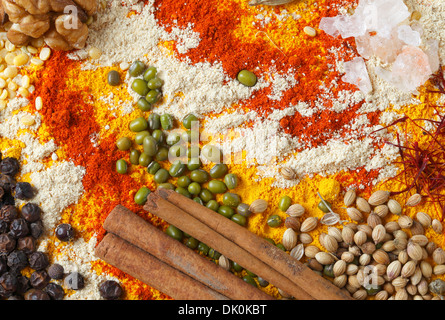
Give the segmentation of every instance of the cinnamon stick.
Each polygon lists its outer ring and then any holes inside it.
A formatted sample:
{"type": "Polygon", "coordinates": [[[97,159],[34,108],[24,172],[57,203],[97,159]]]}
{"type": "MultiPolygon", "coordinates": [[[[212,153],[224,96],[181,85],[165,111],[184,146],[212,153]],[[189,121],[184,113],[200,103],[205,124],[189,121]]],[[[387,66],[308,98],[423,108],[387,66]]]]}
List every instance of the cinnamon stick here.
{"type": "Polygon", "coordinates": [[[117,205],[109,214],[104,222],[103,226],[106,231],[114,234],[145,251],[172,267],[177,269],[214,290],[231,299],[238,300],[269,300],[273,298],[262,291],[247,283],[241,279],[190,249],[180,242],[172,238],[133,212],[122,205],[117,205]]]}
{"type": "MultiPolygon", "coordinates": [[[[254,234],[244,227],[239,225],[217,213],[199,204],[192,200],[173,191],[164,189],[160,189],[157,194],[168,201],[181,210],[185,211],[188,215],[198,220],[222,236],[243,248],[254,253],[255,256],[266,264],[272,267],[296,285],[304,290],[315,299],[320,300],[348,300],[352,299],[348,293],[342,290],[323,277],[318,275],[299,261],[270,243],[254,234]]],[[[192,230],[189,234],[193,235],[192,230]]]]}
{"type": "Polygon", "coordinates": [[[148,197],[144,209],[156,215],[171,224],[175,226],[216,250],[231,260],[236,262],[257,275],[296,298],[300,300],[313,300],[313,297],[297,285],[270,266],[266,264],[255,256],[256,252],[253,252],[249,249],[243,249],[237,244],[229,240],[183,210],[161,197],[158,192],[151,192],[148,197]]]}
{"type": "Polygon", "coordinates": [[[171,297],[176,300],[228,300],[228,298],[166,264],[137,247],[114,235],[109,232],[102,240],[96,248],[95,252],[98,257],[126,273],[171,297]]]}

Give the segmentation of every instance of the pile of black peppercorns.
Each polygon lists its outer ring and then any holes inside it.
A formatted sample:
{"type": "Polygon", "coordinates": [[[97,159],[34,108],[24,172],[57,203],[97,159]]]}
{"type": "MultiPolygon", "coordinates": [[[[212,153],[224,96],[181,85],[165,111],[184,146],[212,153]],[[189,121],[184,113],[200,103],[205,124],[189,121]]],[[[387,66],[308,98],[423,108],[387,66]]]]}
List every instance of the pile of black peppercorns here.
{"type": "Polygon", "coordinates": [[[62,300],[65,294],[64,290],[59,284],[51,282],[51,277],[48,272],[49,260],[46,254],[36,250],[36,242],[43,232],[43,226],[41,218],[41,210],[39,206],[31,202],[27,203],[19,210],[16,206],[15,199],[28,201],[35,196],[35,189],[27,182],[18,182],[15,178],[20,169],[19,160],[9,157],[3,159],[0,153],[0,299],[17,300],[62,300]],[[22,270],[29,267],[33,271],[29,277],[22,274],[22,270]]]}

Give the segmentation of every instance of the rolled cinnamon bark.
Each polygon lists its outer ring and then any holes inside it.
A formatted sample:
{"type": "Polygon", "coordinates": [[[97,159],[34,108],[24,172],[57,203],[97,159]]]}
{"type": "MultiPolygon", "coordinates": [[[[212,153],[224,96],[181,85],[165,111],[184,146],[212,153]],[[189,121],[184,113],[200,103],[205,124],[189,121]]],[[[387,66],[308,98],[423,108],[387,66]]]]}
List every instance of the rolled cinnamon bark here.
{"type": "Polygon", "coordinates": [[[102,240],[96,248],[95,252],[98,257],[128,274],[176,300],[228,300],[228,298],[164,263],[151,255],[122,239],[110,233],[109,232],[102,240]]]}
{"type": "Polygon", "coordinates": [[[269,300],[273,298],[262,291],[247,283],[238,277],[207,259],[201,256],[178,241],[172,238],[133,212],[122,205],[117,205],[109,214],[104,222],[103,226],[106,231],[114,234],[145,251],[174,268],[177,269],[214,290],[231,299],[238,300],[269,300]]]}
{"type": "MultiPolygon", "coordinates": [[[[342,290],[323,277],[318,275],[299,261],[270,243],[254,234],[244,227],[239,225],[219,214],[199,204],[192,200],[173,191],[161,188],[157,194],[173,204],[212,229],[217,233],[223,236],[246,250],[252,252],[255,256],[266,264],[272,267],[295,284],[304,290],[315,299],[320,300],[351,300],[352,298],[346,291],[342,290]]],[[[248,264],[243,266],[248,268],[248,264]]],[[[192,231],[188,232],[193,235],[192,231]]]]}
{"type": "Polygon", "coordinates": [[[249,249],[243,249],[237,244],[229,240],[183,210],[161,197],[158,192],[151,192],[148,197],[144,209],[156,215],[162,219],[175,226],[216,250],[231,260],[236,262],[248,270],[256,274],[272,284],[296,298],[300,300],[313,300],[313,297],[297,285],[270,266],[266,264],[255,256],[256,252],[249,249]]]}

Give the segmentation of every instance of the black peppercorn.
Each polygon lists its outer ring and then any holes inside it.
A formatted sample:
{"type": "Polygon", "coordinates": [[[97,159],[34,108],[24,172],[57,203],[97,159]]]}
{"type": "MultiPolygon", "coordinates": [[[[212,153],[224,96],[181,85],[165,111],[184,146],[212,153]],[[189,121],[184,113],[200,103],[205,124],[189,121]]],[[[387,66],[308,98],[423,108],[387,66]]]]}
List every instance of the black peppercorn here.
{"type": "Polygon", "coordinates": [[[74,230],[70,224],[63,223],[63,224],[58,225],[55,231],[55,234],[58,239],[65,242],[70,240],[73,239],[74,235],[74,230]]]}
{"type": "Polygon", "coordinates": [[[28,258],[29,264],[30,267],[35,270],[42,270],[46,268],[49,264],[49,261],[47,255],[42,252],[38,251],[30,254],[28,258]]]}
{"type": "Polygon", "coordinates": [[[64,289],[58,284],[54,283],[50,283],[46,286],[45,291],[48,294],[52,300],[63,300],[63,298],[65,294],[64,289]]]}
{"type": "Polygon", "coordinates": [[[5,233],[9,230],[9,223],[5,222],[7,221],[1,220],[0,221],[0,234],[5,233]]]}
{"type": "Polygon", "coordinates": [[[26,255],[23,251],[19,250],[13,250],[7,257],[7,264],[10,269],[17,271],[19,271],[23,269],[27,266],[28,266],[28,260],[26,255]]]}
{"type": "Polygon", "coordinates": [[[115,300],[119,299],[122,294],[122,289],[119,283],[115,281],[111,280],[107,280],[100,285],[99,290],[101,297],[107,300],[115,300]]]}
{"type": "Polygon", "coordinates": [[[7,175],[11,176],[15,176],[19,171],[20,165],[18,160],[14,158],[10,157],[6,157],[8,158],[4,158],[0,163],[0,169],[1,173],[7,175]]]}
{"type": "Polygon", "coordinates": [[[7,271],[7,266],[6,257],[4,256],[0,256],[0,275],[1,275],[7,271]]]}
{"type": "Polygon", "coordinates": [[[54,263],[56,264],[52,264],[48,269],[48,273],[51,278],[56,280],[60,280],[63,279],[64,273],[64,268],[60,264],[54,263]]]}
{"type": "Polygon", "coordinates": [[[83,289],[85,285],[84,281],[84,277],[79,273],[77,272],[72,272],[66,276],[64,281],[65,285],[68,289],[77,290],[83,289]]]}
{"type": "Polygon", "coordinates": [[[18,212],[17,208],[13,205],[4,205],[0,210],[0,220],[2,220],[8,223],[12,222],[12,221],[18,217],[18,212]]]}
{"type": "Polygon", "coordinates": [[[10,234],[4,233],[2,234],[0,234],[0,254],[6,254],[10,253],[14,249],[16,245],[16,241],[10,234]]]}
{"type": "Polygon", "coordinates": [[[16,294],[18,294],[22,295],[31,288],[29,278],[25,276],[21,275],[17,277],[17,285],[16,294]]]}
{"type": "Polygon", "coordinates": [[[0,199],[2,199],[5,194],[5,190],[0,186],[0,199]]]}
{"type": "Polygon", "coordinates": [[[15,188],[16,184],[16,180],[12,177],[8,175],[2,174],[0,174],[0,187],[4,190],[5,194],[10,192],[15,188]]]}
{"type": "Polygon", "coordinates": [[[30,224],[31,234],[35,239],[38,239],[41,235],[43,232],[43,224],[40,220],[30,224]]]}
{"type": "Polygon", "coordinates": [[[19,182],[16,184],[15,191],[15,198],[17,199],[26,200],[30,199],[34,197],[34,190],[30,183],[26,182],[19,182]]]}
{"type": "Polygon", "coordinates": [[[34,288],[27,291],[24,296],[25,300],[50,300],[50,298],[48,294],[42,290],[36,289],[34,288]]]}
{"type": "Polygon", "coordinates": [[[17,284],[18,284],[16,275],[12,272],[7,272],[0,276],[0,286],[1,286],[3,290],[2,290],[4,295],[9,296],[13,294],[16,290],[17,288],[17,284]]]}
{"type": "Polygon", "coordinates": [[[19,238],[17,241],[17,248],[18,250],[22,250],[24,252],[28,255],[35,251],[36,250],[35,243],[35,239],[31,236],[27,236],[25,237],[19,238]]]}
{"type": "Polygon", "coordinates": [[[19,238],[27,236],[29,233],[29,228],[27,223],[23,218],[19,218],[13,220],[10,225],[10,229],[9,234],[15,238],[19,238]]]}
{"type": "Polygon", "coordinates": [[[28,203],[22,207],[21,214],[24,219],[29,222],[34,222],[40,219],[41,217],[41,210],[39,206],[33,203],[28,203]]]}
{"type": "Polygon", "coordinates": [[[30,283],[32,287],[38,289],[42,289],[46,287],[49,283],[51,279],[48,274],[45,270],[39,270],[33,272],[30,277],[30,283]]]}

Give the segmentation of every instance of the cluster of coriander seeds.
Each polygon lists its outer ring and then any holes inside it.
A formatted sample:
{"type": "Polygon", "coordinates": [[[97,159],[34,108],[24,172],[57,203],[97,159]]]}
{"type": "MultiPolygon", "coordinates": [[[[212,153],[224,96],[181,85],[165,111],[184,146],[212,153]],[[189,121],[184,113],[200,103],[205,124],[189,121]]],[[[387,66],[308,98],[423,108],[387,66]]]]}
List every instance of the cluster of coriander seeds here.
{"type": "MultiPolygon", "coordinates": [[[[331,279],[336,286],[346,289],[355,299],[364,300],[372,296],[377,300],[428,300],[441,298],[443,292],[436,290],[431,290],[431,281],[434,276],[445,274],[445,252],[425,236],[425,229],[433,226],[433,219],[427,214],[419,211],[414,218],[403,214],[403,207],[395,200],[390,198],[390,192],[381,190],[374,192],[367,200],[356,195],[355,190],[346,192],[344,200],[346,211],[352,221],[340,227],[329,226],[327,233],[321,233],[319,240],[325,251],[313,245],[305,247],[305,254],[308,259],[308,267],[331,279]],[[384,219],[396,217],[386,223],[384,219]]],[[[404,205],[412,207],[420,203],[421,195],[415,194],[404,205]]],[[[434,232],[441,232],[441,225],[439,221],[435,221],[434,232]]]]}

